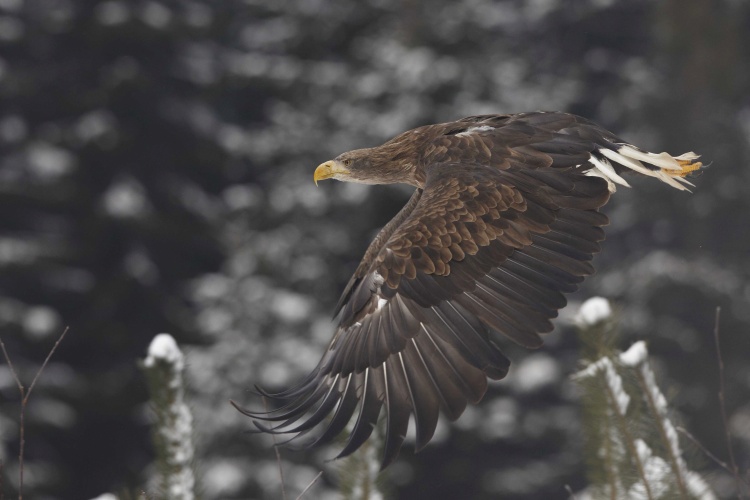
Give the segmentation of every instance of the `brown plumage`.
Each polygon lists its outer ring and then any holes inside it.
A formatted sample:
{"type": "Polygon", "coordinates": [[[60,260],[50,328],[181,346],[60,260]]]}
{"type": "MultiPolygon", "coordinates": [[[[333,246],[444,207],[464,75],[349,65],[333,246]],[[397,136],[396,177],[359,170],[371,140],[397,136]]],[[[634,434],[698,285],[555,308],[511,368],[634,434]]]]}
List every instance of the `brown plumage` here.
{"type": "Polygon", "coordinates": [[[406,183],[418,188],[407,204],[373,241],[337,304],[338,326],[332,340],[316,369],[296,387],[270,396],[287,404],[266,414],[240,410],[255,419],[278,423],[271,427],[255,422],[262,431],[293,434],[305,446],[328,442],[341,432],[355,415],[356,421],[340,457],[353,453],[369,436],[381,413],[385,412],[386,435],[382,467],[397,456],[412,417],[416,428],[416,450],[423,448],[434,434],[440,410],[452,421],[460,416],[468,402],[477,403],[487,390],[487,377],[497,380],[508,374],[509,362],[498,346],[507,339],[530,349],[542,346],[541,334],[551,331],[558,310],[566,305],[565,293],[571,292],[594,270],[590,262],[604,236],[607,217],[599,212],[617,185],[629,185],[620,175],[627,170],[655,178],[683,190],[686,175],[702,167],[692,152],[678,157],[644,152],[588,120],[566,113],[539,112],[522,114],[473,116],[449,123],[430,125],[406,132],[378,147],[351,151],[317,167],[315,181],[328,178],[373,184],[406,183]]]}

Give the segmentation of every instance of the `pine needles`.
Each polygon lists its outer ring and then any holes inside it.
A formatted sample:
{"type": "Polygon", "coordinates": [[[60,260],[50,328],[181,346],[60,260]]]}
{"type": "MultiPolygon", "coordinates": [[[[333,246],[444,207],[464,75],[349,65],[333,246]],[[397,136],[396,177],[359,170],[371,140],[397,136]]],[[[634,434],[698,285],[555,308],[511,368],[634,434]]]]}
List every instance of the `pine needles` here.
{"type": "Polygon", "coordinates": [[[623,354],[614,348],[614,323],[609,305],[605,299],[595,298],[584,304],[578,317],[579,334],[583,347],[584,368],[573,376],[584,392],[582,399],[586,440],[588,474],[591,484],[584,496],[597,499],[636,499],[653,500],[669,498],[711,500],[716,498],[701,476],[689,470],[683,456],[676,427],[672,423],[667,401],[657,384],[653,371],[648,361],[648,351],[645,342],[637,342],[623,354]]]}

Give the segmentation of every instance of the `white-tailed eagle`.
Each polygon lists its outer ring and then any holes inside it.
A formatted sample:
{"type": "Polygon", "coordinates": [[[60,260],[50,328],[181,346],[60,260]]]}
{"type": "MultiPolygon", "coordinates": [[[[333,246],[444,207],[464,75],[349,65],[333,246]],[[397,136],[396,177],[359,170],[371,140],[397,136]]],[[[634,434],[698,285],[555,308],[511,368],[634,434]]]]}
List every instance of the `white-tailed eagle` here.
{"type": "Polygon", "coordinates": [[[343,431],[353,417],[357,420],[339,457],[352,453],[367,440],[382,413],[385,421],[383,468],[396,457],[413,418],[417,451],[432,439],[440,411],[452,421],[459,417],[468,403],[480,402],[488,386],[487,378],[500,379],[508,373],[509,361],[498,346],[505,338],[530,349],[542,346],[541,334],[553,330],[551,320],[566,303],[565,293],[573,292],[587,275],[594,273],[590,260],[599,250],[608,218],[599,211],[618,185],[629,186],[622,174],[629,173],[653,177],[681,191],[691,184],[685,177],[703,167],[693,152],[677,156],[645,152],[585,118],[558,112],[536,112],[519,114],[474,116],[451,122],[420,127],[401,134],[380,146],[347,152],[316,167],[314,181],[330,179],[371,184],[405,183],[417,188],[408,203],[377,235],[344,291],[336,309],[338,327],[318,366],[297,386],[276,394],[264,394],[284,404],[271,412],[240,411],[254,418],[262,431],[291,434],[306,445],[326,443],[343,431]]]}

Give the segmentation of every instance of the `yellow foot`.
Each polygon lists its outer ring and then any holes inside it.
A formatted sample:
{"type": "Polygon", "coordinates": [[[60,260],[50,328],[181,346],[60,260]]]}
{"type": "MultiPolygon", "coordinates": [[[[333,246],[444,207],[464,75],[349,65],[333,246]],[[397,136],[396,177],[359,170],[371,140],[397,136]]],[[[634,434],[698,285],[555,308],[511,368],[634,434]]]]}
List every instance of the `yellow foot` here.
{"type": "Polygon", "coordinates": [[[692,160],[678,160],[678,162],[682,168],[681,172],[676,172],[672,174],[680,177],[685,177],[701,169],[704,165],[700,162],[695,162],[694,164],[692,160]]]}

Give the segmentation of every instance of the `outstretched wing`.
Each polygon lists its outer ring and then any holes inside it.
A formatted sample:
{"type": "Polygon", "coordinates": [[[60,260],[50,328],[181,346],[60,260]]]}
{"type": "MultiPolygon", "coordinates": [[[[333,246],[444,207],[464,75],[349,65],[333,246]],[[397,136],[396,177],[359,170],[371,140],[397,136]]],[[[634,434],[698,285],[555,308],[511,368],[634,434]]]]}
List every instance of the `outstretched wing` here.
{"type": "Polygon", "coordinates": [[[366,441],[384,410],[386,431],[383,467],[396,458],[412,415],[416,429],[416,447],[421,450],[434,434],[440,410],[452,421],[459,417],[468,402],[477,403],[487,390],[487,377],[498,380],[506,375],[510,364],[496,344],[504,337],[531,349],[543,344],[539,334],[552,331],[551,320],[566,303],[563,293],[574,291],[585,276],[594,273],[590,261],[599,248],[607,218],[596,210],[609,199],[605,180],[587,175],[567,158],[574,154],[584,159],[593,146],[587,141],[554,133],[527,134],[504,126],[515,142],[500,143],[487,127],[474,133],[442,135],[435,140],[434,161],[426,169],[425,185],[374,241],[344,293],[337,309],[341,318],[334,336],[317,368],[296,387],[271,396],[287,403],[271,413],[244,412],[254,418],[279,423],[273,428],[258,424],[265,431],[293,434],[307,446],[327,442],[340,433],[355,415],[356,421],[340,457],[348,455],[366,441]],[[468,151],[477,151],[476,139],[485,134],[489,157],[467,157],[468,151]],[[456,160],[440,151],[457,153],[456,160]],[[569,155],[555,152],[568,149],[569,155]]]}

